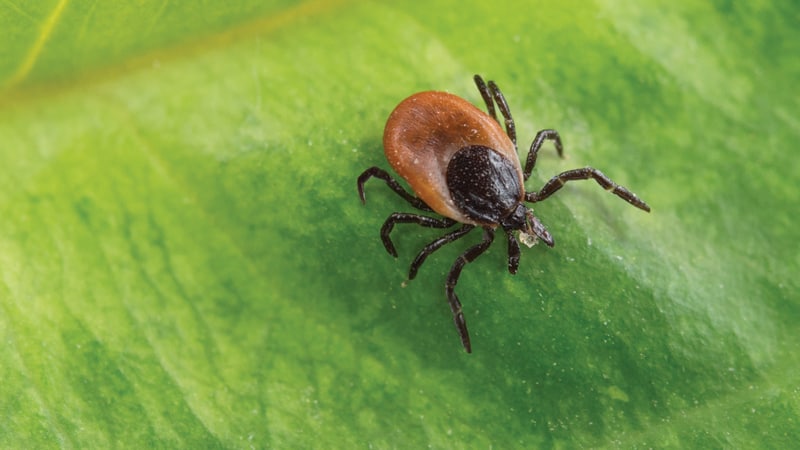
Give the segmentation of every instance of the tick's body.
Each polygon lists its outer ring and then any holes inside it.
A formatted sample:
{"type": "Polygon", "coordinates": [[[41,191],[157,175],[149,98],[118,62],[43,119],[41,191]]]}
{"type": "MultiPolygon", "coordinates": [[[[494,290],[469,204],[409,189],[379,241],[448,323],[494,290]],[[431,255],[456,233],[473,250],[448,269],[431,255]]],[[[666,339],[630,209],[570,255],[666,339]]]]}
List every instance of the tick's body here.
{"type": "MultiPolygon", "coordinates": [[[[522,173],[514,145],[496,120],[484,113],[467,101],[449,93],[430,91],[416,94],[406,99],[393,111],[387,122],[383,139],[386,156],[396,173],[406,180],[419,198],[439,214],[459,222],[478,226],[489,225],[469,216],[455,204],[447,184],[447,170],[455,154],[466,147],[482,146],[492,149],[516,166],[516,178],[522,180],[522,173]],[[408,127],[408,123],[423,123],[427,126],[408,127]]],[[[519,183],[517,201],[524,197],[524,191],[519,183]]]]}
{"type": "Polygon", "coordinates": [[[393,213],[382,226],[381,235],[385,247],[391,255],[398,256],[389,235],[396,223],[415,223],[425,227],[446,228],[462,222],[462,227],[435,240],[423,248],[411,264],[409,279],[413,279],[424,260],[437,249],[464,236],[476,226],[484,229],[482,241],[465,252],[453,264],[445,284],[447,297],[465,349],[471,351],[470,341],[460,302],[454,290],[463,266],[483,253],[493,242],[495,229],[501,227],[506,234],[508,245],[508,269],[513,275],[517,271],[520,254],[519,244],[513,232],[517,230],[553,246],[553,239],[538,219],[524,203],[541,201],[554,193],[567,181],[593,178],[601,186],[639,208],[649,212],[649,207],[624,187],[617,185],[600,172],[589,167],[567,171],[554,177],[539,191],[525,192],[524,184],[535,165],[539,148],[546,139],[552,139],[560,156],[563,148],[558,133],[553,130],[540,130],[532,144],[523,170],[517,156],[515,126],[504,97],[497,86],[490,81],[487,86],[477,74],[475,82],[487,106],[489,116],[465,100],[448,93],[431,91],[415,94],[400,103],[389,117],[384,134],[385,155],[395,171],[408,182],[416,196],[409,194],[388,173],[377,167],[366,170],[358,179],[359,196],[365,201],[363,185],[371,176],[383,179],[395,192],[416,208],[441,214],[444,219],[409,213],[393,213]],[[501,128],[495,112],[495,102],[505,120],[506,131],[501,128]]]}

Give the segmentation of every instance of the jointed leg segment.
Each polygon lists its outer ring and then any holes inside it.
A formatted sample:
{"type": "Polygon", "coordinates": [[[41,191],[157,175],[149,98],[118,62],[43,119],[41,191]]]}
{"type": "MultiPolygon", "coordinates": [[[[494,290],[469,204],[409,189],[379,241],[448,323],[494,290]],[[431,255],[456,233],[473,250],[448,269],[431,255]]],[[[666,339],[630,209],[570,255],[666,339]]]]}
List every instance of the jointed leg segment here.
{"type": "Polygon", "coordinates": [[[448,228],[457,223],[453,220],[448,218],[439,219],[421,215],[408,213],[393,213],[387,218],[382,227],[380,232],[383,243],[386,249],[392,256],[397,257],[398,255],[394,245],[390,238],[390,234],[393,228],[396,223],[415,223],[421,226],[431,228],[448,228]]]}
{"type": "Polygon", "coordinates": [[[496,114],[494,105],[495,101],[504,119],[507,134],[516,148],[517,142],[516,135],[515,124],[508,105],[504,96],[495,82],[490,80],[487,85],[479,75],[475,75],[474,80],[479,91],[487,107],[487,111],[494,119],[499,121],[496,114]]]}
{"type": "Polygon", "coordinates": [[[505,120],[506,132],[516,148],[517,144],[515,125],[514,121],[511,115],[509,107],[501,91],[494,81],[489,81],[488,86],[498,107],[500,110],[505,120]]]}
{"type": "Polygon", "coordinates": [[[638,208],[649,212],[650,208],[647,204],[626,188],[617,184],[610,179],[598,170],[590,167],[576,169],[565,171],[549,180],[538,192],[526,192],[525,196],[525,200],[529,202],[538,202],[547,198],[559,190],[567,181],[594,179],[600,186],[638,208]]]}
{"type": "Polygon", "coordinates": [[[454,322],[459,332],[464,347],[467,352],[471,354],[471,346],[465,318],[462,311],[462,306],[454,290],[464,265],[475,260],[479,256],[488,249],[494,239],[494,231],[489,228],[484,228],[483,238],[482,242],[470,248],[456,259],[448,275],[446,283],[446,292],[448,300],[453,316],[454,322]]]}
{"type": "Polygon", "coordinates": [[[511,274],[516,274],[518,269],[520,258],[520,248],[519,243],[517,239],[514,235],[512,231],[506,231],[506,233],[508,244],[508,269],[511,274]]]}
{"type": "Polygon", "coordinates": [[[484,81],[480,75],[474,75],[474,81],[486,105],[488,114],[496,120],[498,120],[496,114],[493,100],[491,95],[484,81]]]}
{"type": "Polygon", "coordinates": [[[538,152],[545,140],[553,140],[556,148],[558,155],[563,158],[563,148],[560,137],[557,131],[552,129],[546,129],[538,132],[533,141],[530,148],[523,173],[525,182],[530,176],[532,170],[535,166],[538,154],[538,152]]]}
{"type": "Polygon", "coordinates": [[[460,228],[437,239],[427,245],[420,251],[411,264],[409,272],[409,281],[415,278],[419,268],[430,254],[447,244],[455,241],[466,235],[470,231],[475,227],[472,225],[466,224],[460,228]]]}
{"type": "Polygon", "coordinates": [[[362,202],[365,203],[364,185],[367,180],[372,177],[378,178],[384,180],[389,187],[397,194],[413,206],[418,209],[425,211],[433,211],[425,202],[409,193],[386,171],[378,167],[371,167],[362,173],[358,178],[357,183],[359,196],[362,202]]]}

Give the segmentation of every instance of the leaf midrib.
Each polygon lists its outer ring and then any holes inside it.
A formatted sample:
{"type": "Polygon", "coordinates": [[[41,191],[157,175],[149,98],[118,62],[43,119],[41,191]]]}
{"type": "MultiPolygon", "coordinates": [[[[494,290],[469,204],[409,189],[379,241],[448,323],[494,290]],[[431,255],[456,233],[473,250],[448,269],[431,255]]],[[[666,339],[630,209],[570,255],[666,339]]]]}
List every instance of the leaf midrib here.
{"type": "MultiPolygon", "coordinates": [[[[45,49],[45,45],[54,24],[49,27],[39,36],[23,62],[14,74],[2,83],[0,90],[0,110],[18,107],[44,100],[52,101],[53,97],[89,87],[113,81],[140,71],[153,68],[156,63],[160,65],[194,57],[220,50],[240,42],[277,32],[302,19],[327,13],[354,2],[352,0],[311,0],[275,14],[258,17],[216,33],[202,35],[164,47],[157,48],[116,61],[112,64],[92,67],[86,70],[43,81],[30,82],[26,79],[38,58],[45,49]]],[[[54,23],[63,12],[57,8],[52,15],[54,23]]],[[[66,4],[69,0],[60,0],[59,5],[66,4]]]]}

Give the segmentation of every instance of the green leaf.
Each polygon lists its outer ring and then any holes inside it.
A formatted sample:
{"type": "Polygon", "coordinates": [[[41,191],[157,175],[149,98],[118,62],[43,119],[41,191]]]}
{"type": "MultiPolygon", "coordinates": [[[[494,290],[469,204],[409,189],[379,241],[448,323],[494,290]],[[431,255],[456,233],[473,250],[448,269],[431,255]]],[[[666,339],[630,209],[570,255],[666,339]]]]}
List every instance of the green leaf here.
{"type": "Polygon", "coordinates": [[[54,1],[0,4],[0,160],[0,414],[0,447],[263,448],[463,448],[602,447],[787,448],[800,440],[800,290],[798,245],[800,112],[797,8],[792,1],[616,4],[607,0],[500,4],[446,1],[389,5],[340,1],[214,3],[135,2],[128,5],[54,1]],[[431,255],[413,282],[406,282],[408,265],[419,250],[443,231],[400,225],[393,234],[400,258],[387,256],[378,234],[386,215],[411,208],[376,179],[368,183],[366,207],[357,200],[355,180],[370,165],[388,168],[380,143],[386,116],[402,98],[425,89],[447,90],[482,104],[470,78],[475,72],[498,82],[516,119],[522,158],[537,129],[558,128],[568,157],[561,161],[548,143],[527,186],[534,191],[557,172],[591,164],[651,204],[651,215],[635,209],[591,183],[571,183],[535,209],[557,244],[524,249],[518,275],[508,275],[503,239],[464,270],[457,289],[471,330],[474,354],[462,351],[443,292],[445,276],[456,256],[479,239],[478,232],[431,255]]]}

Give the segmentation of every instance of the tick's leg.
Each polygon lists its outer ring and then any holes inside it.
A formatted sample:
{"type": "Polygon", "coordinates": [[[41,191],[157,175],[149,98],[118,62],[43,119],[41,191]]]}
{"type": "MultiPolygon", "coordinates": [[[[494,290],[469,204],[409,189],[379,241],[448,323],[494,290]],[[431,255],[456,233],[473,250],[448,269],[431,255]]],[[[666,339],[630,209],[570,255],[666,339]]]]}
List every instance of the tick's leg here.
{"type": "Polygon", "coordinates": [[[497,120],[497,116],[495,110],[494,103],[492,99],[492,96],[487,87],[484,81],[477,73],[474,77],[474,81],[486,105],[488,114],[496,120],[497,120]]]}
{"type": "Polygon", "coordinates": [[[462,344],[467,352],[471,354],[471,346],[466,323],[462,310],[462,306],[454,290],[464,265],[474,260],[489,248],[494,238],[494,231],[489,228],[484,228],[483,238],[482,242],[470,248],[455,261],[448,275],[446,283],[446,293],[453,316],[455,324],[461,337],[462,344]]]}
{"type": "Polygon", "coordinates": [[[493,97],[505,120],[506,133],[513,143],[515,148],[517,147],[515,124],[504,96],[494,81],[488,81],[488,87],[493,97]]]}
{"type": "Polygon", "coordinates": [[[365,171],[358,177],[357,184],[359,196],[362,202],[365,203],[364,185],[367,180],[372,177],[378,178],[385,181],[388,186],[396,193],[410,204],[418,209],[425,211],[433,211],[425,202],[409,193],[388,173],[384,170],[377,167],[371,167],[365,171]]]}
{"type": "Polygon", "coordinates": [[[423,248],[413,261],[410,267],[408,280],[414,279],[420,266],[421,266],[428,256],[443,246],[447,244],[455,241],[466,235],[470,231],[475,227],[468,224],[435,240],[423,248]]]}
{"type": "Polygon", "coordinates": [[[455,224],[455,221],[448,218],[439,219],[415,214],[405,213],[393,213],[385,221],[381,229],[381,238],[386,249],[392,256],[397,257],[397,253],[390,236],[391,231],[396,223],[415,223],[423,227],[436,228],[447,228],[455,224]]]}
{"type": "Polygon", "coordinates": [[[649,213],[650,208],[647,204],[626,188],[615,183],[601,172],[599,170],[589,167],[576,169],[565,171],[549,180],[538,192],[528,192],[524,195],[527,202],[537,202],[545,199],[555,193],[568,181],[579,180],[594,179],[601,187],[623,199],[632,205],[649,213]]]}
{"type": "Polygon", "coordinates": [[[552,129],[546,129],[538,132],[534,140],[531,145],[527,158],[523,174],[524,176],[524,181],[528,179],[536,163],[538,152],[540,148],[545,140],[553,140],[557,151],[558,155],[563,158],[563,148],[560,137],[557,131],[552,129]]]}
{"type": "Polygon", "coordinates": [[[475,75],[474,80],[479,91],[487,107],[487,111],[489,115],[500,123],[496,114],[494,103],[496,102],[505,120],[506,132],[516,148],[516,136],[515,125],[507,103],[502,93],[494,81],[489,81],[487,85],[479,75],[475,75]]]}
{"type": "Polygon", "coordinates": [[[518,269],[520,257],[520,249],[519,244],[517,240],[512,231],[507,231],[506,233],[508,241],[508,269],[511,274],[516,274],[518,269]]]}

